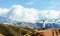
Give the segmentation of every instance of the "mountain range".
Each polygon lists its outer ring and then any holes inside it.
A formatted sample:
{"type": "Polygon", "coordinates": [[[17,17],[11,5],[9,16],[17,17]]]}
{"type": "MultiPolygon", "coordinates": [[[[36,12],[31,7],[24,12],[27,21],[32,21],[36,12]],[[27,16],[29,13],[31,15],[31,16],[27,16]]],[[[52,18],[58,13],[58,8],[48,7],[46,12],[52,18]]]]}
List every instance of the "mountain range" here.
{"type": "MultiPolygon", "coordinates": [[[[21,22],[9,19],[5,18],[4,18],[0,16],[0,23],[9,24],[9,25],[20,26],[29,28],[36,29],[42,29],[42,23],[33,23],[25,22],[21,22]]],[[[45,27],[46,29],[51,28],[60,28],[60,24],[56,23],[46,23],[45,27]]]]}

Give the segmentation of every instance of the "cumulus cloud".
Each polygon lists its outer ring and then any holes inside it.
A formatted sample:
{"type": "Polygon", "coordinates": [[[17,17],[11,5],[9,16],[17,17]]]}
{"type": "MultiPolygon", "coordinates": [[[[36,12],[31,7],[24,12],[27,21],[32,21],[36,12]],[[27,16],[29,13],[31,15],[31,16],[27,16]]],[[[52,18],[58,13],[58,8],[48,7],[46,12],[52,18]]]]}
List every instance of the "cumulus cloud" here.
{"type": "Polygon", "coordinates": [[[23,6],[19,5],[13,5],[12,8],[13,11],[10,12],[14,12],[10,17],[10,19],[13,19],[18,21],[29,22],[36,22],[38,19],[38,10],[33,8],[24,8],[23,6]]]}
{"type": "Polygon", "coordinates": [[[4,16],[7,17],[5,15],[8,13],[9,9],[7,8],[0,8],[0,16],[4,16]]]}
{"type": "Polygon", "coordinates": [[[52,10],[44,10],[39,12],[42,12],[40,13],[41,17],[42,17],[49,19],[57,19],[59,17],[59,13],[60,11],[52,10]]]}
{"type": "Polygon", "coordinates": [[[10,10],[9,9],[5,8],[0,8],[0,14],[6,13],[10,10]]]}
{"type": "Polygon", "coordinates": [[[42,12],[41,10],[39,14],[42,16],[40,16],[40,20],[44,20],[43,19],[48,21],[53,22],[57,19],[57,21],[59,17],[60,18],[59,14],[60,16],[60,11],[54,10],[43,10],[42,12]]]}
{"type": "Polygon", "coordinates": [[[3,13],[6,14],[10,13],[9,14],[9,17],[8,18],[12,20],[23,22],[37,22],[41,20],[46,20],[46,22],[50,21],[51,23],[51,20],[54,21],[57,19],[57,21],[59,17],[60,19],[60,11],[58,10],[44,10],[40,11],[34,8],[26,8],[21,5],[12,5],[11,8],[7,9],[8,8],[2,8],[4,9],[0,8],[0,14],[4,15],[3,14],[3,13]],[[2,12],[2,10],[3,10],[3,11],[2,12]]]}

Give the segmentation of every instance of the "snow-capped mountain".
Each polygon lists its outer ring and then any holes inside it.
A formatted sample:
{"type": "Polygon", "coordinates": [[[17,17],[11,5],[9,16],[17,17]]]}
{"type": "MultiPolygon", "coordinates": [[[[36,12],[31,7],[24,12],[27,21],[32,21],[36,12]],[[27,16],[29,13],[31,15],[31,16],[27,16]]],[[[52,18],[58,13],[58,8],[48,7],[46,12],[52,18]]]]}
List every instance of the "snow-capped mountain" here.
{"type": "MultiPolygon", "coordinates": [[[[25,22],[21,22],[9,19],[5,18],[4,18],[0,16],[0,23],[8,24],[11,25],[20,26],[28,28],[37,29],[42,29],[42,23],[31,23],[27,22],[29,23],[25,22]]],[[[60,28],[60,23],[46,23],[46,28],[45,26],[46,30],[48,28],[60,28]]]]}
{"type": "MultiPolygon", "coordinates": [[[[60,24],[56,23],[46,23],[45,27],[46,29],[51,28],[60,28],[60,24]]],[[[37,29],[42,29],[42,23],[37,23],[37,24],[39,28],[37,29]]]]}
{"type": "Polygon", "coordinates": [[[27,28],[37,29],[38,28],[36,24],[34,23],[29,23],[23,22],[19,25],[27,28]]]}
{"type": "Polygon", "coordinates": [[[18,21],[13,20],[5,18],[0,16],[0,23],[2,23],[12,25],[17,25],[18,21]]]}

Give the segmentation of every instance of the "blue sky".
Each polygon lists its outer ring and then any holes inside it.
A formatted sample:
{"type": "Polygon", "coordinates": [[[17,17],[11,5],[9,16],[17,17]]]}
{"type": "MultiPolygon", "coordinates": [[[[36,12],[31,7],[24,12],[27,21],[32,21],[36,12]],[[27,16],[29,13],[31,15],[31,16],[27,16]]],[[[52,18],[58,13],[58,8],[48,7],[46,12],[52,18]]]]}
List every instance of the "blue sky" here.
{"type": "Polygon", "coordinates": [[[0,7],[3,8],[7,7],[8,8],[11,6],[16,4],[21,5],[27,8],[32,8],[30,7],[35,8],[39,10],[50,10],[51,9],[56,10],[60,10],[59,6],[60,8],[60,0],[0,0],[0,7]]]}
{"type": "Polygon", "coordinates": [[[56,21],[56,18],[59,23],[60,19],[59,21],[60,17],[60,0],[0,0],[0,16],[4,16],[2,17],[6,18],[18,21],[22,21],[26,22],[24,21],[29,22],[40,22],[38,21],[45,19],[43,20],[47,20],[48,23],[48,21],[52,22],[49,20],[56,21]]]}

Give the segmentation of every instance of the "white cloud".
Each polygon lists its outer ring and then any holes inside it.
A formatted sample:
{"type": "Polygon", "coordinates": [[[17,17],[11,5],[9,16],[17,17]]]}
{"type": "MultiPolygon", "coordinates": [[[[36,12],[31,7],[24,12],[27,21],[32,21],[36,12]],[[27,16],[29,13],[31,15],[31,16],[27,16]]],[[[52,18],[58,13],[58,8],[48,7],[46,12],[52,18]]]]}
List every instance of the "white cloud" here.
{"type": "Polygon", "coordinates": [[[33,8],[28,8],[26,9],[25,10],[25,18],[24,19],[32,22],[36,22],[38,19],[38,10],[33,8]]]}
{"type": "Polygon", "coordinates": [[[41,20],[44,19],[50,22],[53,21],[51,22],[54,22],[56,18],[58,20],[59,17],[60,19],[60,11],[54,10],[42,10],[44,11],[40,11],[39,15],[40,13],[40,18],[41,20]],[[50,20],[51,20],[51,21],[50,21],[50,20]]]}
{"type": "Polygon", "coordinates": [[[0,8],[0,16],[5,14],[10,10],[8,8],[0,8]]]}
{"type": "Polygon", "coordinates": [[[2,8],[0,8],[0,16],[1,14],[3,15],[9,12],[10,13],[9,19],[16,20],[16,21],[22,21],[22,22],[38,22],[39,20],[46,19],[48,22],[50,20],[54,21],[56,19],[60,18],[60,11],[59,10],[42,10],[42,11],[39,11],[37,9],[34,8],[25,8],[22,5],[13,5],[11,8],[8,9],[7,8],[4,8],[2,9],[2,8]],[[3,13],[5,13],[3,14],[3,13]],[[10,11],[10,12],[9,11],[10,11]]]}
{"type": "Polygon", "coordinates": [[[42,12],[40,13],[42,16],[43,17],[51,19],[57,19],[59,17],[60,11],[52,10],[44,10],[39,12],[42,12]]]}
{"type": "Polygon", "coordinates": [[[38,19],[38,10],[33,8],[24,8],[23,6],[19,5],[13,5],[12,7],[13,11],[11,12],[14,12],[13,15],[10,16],[10,19],[13,19],[18,21],[31,22],[36,22],[38,19]]]}

